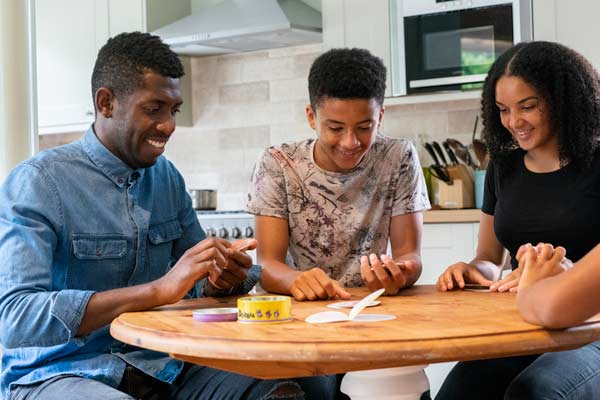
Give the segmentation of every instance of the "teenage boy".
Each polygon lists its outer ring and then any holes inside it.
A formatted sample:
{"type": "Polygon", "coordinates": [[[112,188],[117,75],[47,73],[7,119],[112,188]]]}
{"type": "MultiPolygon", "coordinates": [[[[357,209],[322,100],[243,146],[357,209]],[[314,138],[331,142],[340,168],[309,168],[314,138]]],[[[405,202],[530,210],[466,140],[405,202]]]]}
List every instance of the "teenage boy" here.
{"type": "Polygon", "coordinates": [[[423,175],[414,146],[408,141],[379,134],[384,112],[383,103],[385,90],[386,70],[381,60],[364,49],[332,49],[318,57],[311,67],[308,79],[310,103],[306,108],[308,123],[316,133],[316,138],[267,148],[257,161],[249,191],[247,210],[256,215],[255,234],[259,242],[257,254],[263,268],[261,284],[266,291],[293,295],[296,300],[309,300],[350,297],[344,287],[367,286],[372,290],[384,287],[387,294],[396,294],[400,289],[413,285],[421,273],[420,246],[422,223],[422,211],[430,207],[423,175]],[[393,255],[385,255],[389,238],[393,255]],[[294,265],[285,264],[288,250],[294,265]]]}

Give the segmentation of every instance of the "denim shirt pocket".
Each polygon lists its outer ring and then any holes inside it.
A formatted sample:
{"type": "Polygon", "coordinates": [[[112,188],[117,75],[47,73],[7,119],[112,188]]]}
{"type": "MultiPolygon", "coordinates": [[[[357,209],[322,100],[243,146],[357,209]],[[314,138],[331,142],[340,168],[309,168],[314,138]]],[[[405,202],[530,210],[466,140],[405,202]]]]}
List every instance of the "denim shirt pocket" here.
{"type": "Polygon", "coordinates": [[[157,280],[164,272],[168,270],[171,258],[174,241],[182,237],[182,228],[177,219],[173,219],[165,222],[154,224],[149,227],[148,234],[148,259],[150,263],[154,268],[149,269],[154,273],[155,271],[159,274],[151,278],[157,280]]]}
{"type": "Polygon", "coordinates": [[[126,265],[127,243],[127,236],[116,234],[73,234],[72,239],[72,259],[66,275],[66,282],[67,288],[73,288],[85,290],[108,290],[120,286],[122,282],[127,280],[130,272],[126,265]]]}

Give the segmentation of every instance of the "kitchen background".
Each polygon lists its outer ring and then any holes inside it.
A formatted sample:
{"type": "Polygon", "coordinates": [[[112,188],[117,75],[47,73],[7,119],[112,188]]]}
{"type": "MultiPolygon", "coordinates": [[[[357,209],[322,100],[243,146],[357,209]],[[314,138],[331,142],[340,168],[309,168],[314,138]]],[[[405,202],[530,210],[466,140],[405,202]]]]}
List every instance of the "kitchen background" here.
{"type": "MultiPolygon", "coordinates": [[[[178,127],[166,149],[166,155],[181,171],[189,188],[218,189],[218,208],[222,210],[244,209],[245,194],[255,160],[264,148],[284,141],[299,140],[314,136],[306,122],[304,109],[308,100],[306,77],[312,61],[323,51],[332,47],[366,47],[385,60],[390,77],[393,72],[390,48],[394,42],[388,1],[344,0],[303,0],[304,4],[322,13],[323,30],[321,43],[249,52],[184,58],[188,77],[183,83],[187,93],[185,115],[178,119],[178,127]]],[[[154,0],[55,0],[35,0],[37,16],[39,117],[39,149],[42,150],[78,139],[92,118],[88,82],[97,49],[107,37],[128,30],[154,30],[189,13],[200,13],[223,0],[180,0],[169,2],[154,0]],[[67,8],[80,15],[80,22],[65,25],[57,24],[67,8]],[[62,69],[47,60],[56,60],[58,54],[64,55],[71,62],[59,65],[62,69]],[[92,37],[86,40],[75,36],[74,30],[92,37]]],[[[451,137],[470,144],[475,117],[479,114],[479,91],[469,92],[448,92],[387,98],[383,132],[390,136],[405,138],[415,143],[424,167],[432,162],[422,146],[423,142],[451,137]]],[[[592,0],[533,0],[533,33],[535,38],[560,41],[576,48],[599,66],[600,50],[596,49],[590,31],[596,24],[591,21],[592,10],[600,11],[600,5],[592,0]]]]}
{"type": "MultiPolygon", "coordinates": [[[[286,141],[301,140],[315,135],[306,122],[305,107],[308,102],[307,75],[311,63],[322,51],[324,45],[316,44],[274,50],[192,58],[191,67],[193,127],[179,126],[166,147],[166,156],[174,162],[185,178],[188,187],[218,189],[218,209],[228,210],[244,208],[247,187],[256,158],[266,147],[286,141]]],[[[479,99],[387,106],[382,132],[390,136],[406,138],[418,144],[430,140],[441,141],[450,136],[465,142],[470,141],[475,117],[479,112],[479,99]]],[[[79,139],[81,133],[43,135],[40,138],[40,150],[79,139]]],[[[428,163],[425,153],[421,152],[422,160],[428,163]]]]}
{"type": "MultiPolygon", "coordinates": [[[[308,101],[306,77],[312,61],[325,50],[334,47],[364,47],[383,58],[391,75],[394,71],[390,62],[395,41],[390,23],[390,0],[301,0],[305,4],[322,13],[323,30],[321,40],[310,44],[248,52],[183,58],[187,73],[183,86],[186,105],[178,120],[178,126],[166,149],[166,155],[181,171],[189,188],[217,189],[219,210],[244,209],[247,187],[256,158],[265,147],[287,141],[300,140],[314,136],[305,119],[305,107],[308,101]]],[[[34,153],[79,139],[93,118],[89,81],[97,50],[109,37],[124,31],[153,31],[188,14],[200,12],[223,1],[214,0],[3,0],[0,4],[0,182],[16,163],[34,153]]],[[[383,131],[386,135],[405,138],[416,144],[423,167],[433,162],[423,150],[423,142],[451,137],[470,144],[475,117],[479,114],[479,91],[444,92],[396,97],[387,97],[383,131]]],[[[596,19],[600,11],[600,3],[595,0],[532,0],[533,18],[532,30],[534,39],[559,41],[583,53],[595,66],[600,66],[600,48],[597,43],[600,32],[596,19]]],[[[449,261],[472,259],[476,247],[479,213],[466,211],[447,214],[441,219],[426,216],[422,244],[424,271],[419,283],[432,283],[449,261]]],[[[434,395],[452,364],[437,364],[426,369],[434,395]]]]}

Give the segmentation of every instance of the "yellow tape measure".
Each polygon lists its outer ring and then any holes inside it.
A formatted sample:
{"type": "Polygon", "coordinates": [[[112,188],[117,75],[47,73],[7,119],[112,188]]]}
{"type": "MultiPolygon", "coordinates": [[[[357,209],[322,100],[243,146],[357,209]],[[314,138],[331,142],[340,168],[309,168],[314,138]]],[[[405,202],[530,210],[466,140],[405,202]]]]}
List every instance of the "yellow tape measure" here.
{"type": "Polygon", "coordinates": [[[287,296],[251,296],[237,299],[238,311],[238,322],[247,323],[272,323],[287,322],[292,320],[291,311],[291,298],[287,296]]]}

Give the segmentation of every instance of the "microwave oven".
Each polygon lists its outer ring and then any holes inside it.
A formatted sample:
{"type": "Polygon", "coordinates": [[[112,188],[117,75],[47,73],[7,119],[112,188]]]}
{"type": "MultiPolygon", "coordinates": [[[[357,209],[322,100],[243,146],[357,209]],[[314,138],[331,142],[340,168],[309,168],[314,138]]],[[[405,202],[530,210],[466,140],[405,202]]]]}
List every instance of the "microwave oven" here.
{"type": "Polygon", "coordinates": [[[466,90],[481,87],[488,70],[496,58],[515,43],[532,40],[532,25],[531,0],[390,0],[392,72],[392,96],[399,96],[407,94],[445,90],[466,90]]]}

